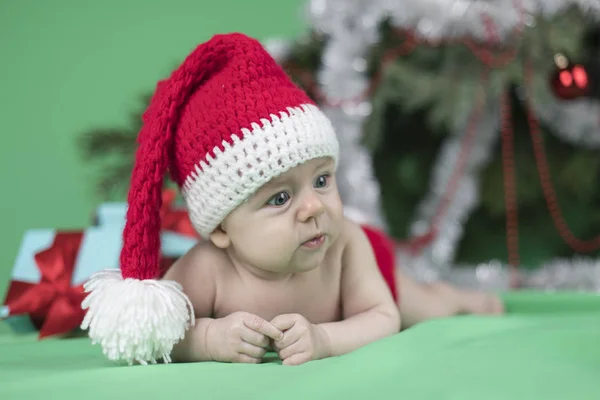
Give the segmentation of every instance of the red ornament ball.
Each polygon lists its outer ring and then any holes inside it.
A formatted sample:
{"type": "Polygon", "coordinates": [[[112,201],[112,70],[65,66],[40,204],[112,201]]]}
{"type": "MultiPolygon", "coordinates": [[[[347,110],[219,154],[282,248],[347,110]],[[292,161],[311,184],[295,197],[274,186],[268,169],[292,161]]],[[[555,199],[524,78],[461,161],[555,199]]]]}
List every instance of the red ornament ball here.
{"type": "Polygon", "coordinates": [[[584,66],[580,64],[572,63],[562,54],[557,54],[554,59],[557,68],[552,75],[550,84],[553,92],[557,97],[566,100],[579,98],[587,96],[590,88],[589,77],[588,72],[584,66]]]}

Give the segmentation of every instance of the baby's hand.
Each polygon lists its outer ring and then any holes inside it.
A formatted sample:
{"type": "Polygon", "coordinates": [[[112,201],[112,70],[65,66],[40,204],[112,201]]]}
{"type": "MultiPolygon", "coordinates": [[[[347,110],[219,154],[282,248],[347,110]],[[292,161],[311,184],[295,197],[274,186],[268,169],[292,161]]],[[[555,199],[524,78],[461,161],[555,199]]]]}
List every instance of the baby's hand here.
{"type": "Polygon", "coordinates": [[[228,362],[251,363],[255,364],[260,363],[268,348],[271,340],[278,340],[283,337],[283,333],[267,321],[255,315],[245,312],[238,312],[230,314],[226,317],[212,321],[207,332],[207,351],[213,361],[228,362]]]}
{"type": "Polygon", "coordinates": [[[284,314],[274,318],[270,323],[276,328],[284,332],[282,340],[274,340],[274,347],[282,361],[284,365],[298,365],[310,361],[328,357],[330,353],[328,337],[325,331],[317,325],[312,324],[299,314],[284,314]]]}

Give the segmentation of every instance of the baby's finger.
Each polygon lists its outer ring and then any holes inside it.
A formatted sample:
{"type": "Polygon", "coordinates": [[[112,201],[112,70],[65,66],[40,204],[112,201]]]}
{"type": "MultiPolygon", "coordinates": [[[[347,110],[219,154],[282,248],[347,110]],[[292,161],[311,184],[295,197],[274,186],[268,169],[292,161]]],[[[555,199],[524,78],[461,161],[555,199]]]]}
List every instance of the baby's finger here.
{"type": "Polygon", "coordinates": [[[284,347],[278,348],[278,353],[279,357],[283,360],[290,358],[292,356],[297,353],[301,353],[304,349],[302,349],[301,342],[299,339],[289,345],[284,347]]]}
{"type": "Polygon", "coordinates": [[[255,331],[263,334],[269,337],[274,340],[280,340],[283,336],[282,331],[277,328],[267,321],[259,317],[254,315],[249,315],[244,321],[245,326],[255,331]]]}
{"type": "Polygon", "coordinates": [[[255,358],[248,355],[247,354],[239,353],[232,362],[251,364],[258,364],[262,362],[262,358],[255,358]]]}
{"type": "Polygon", "coordinates": [[[239,353],[244,354],[248,356],[253,358],[262,359],[266,353],[266,349],[261,347],[256,346],[252,344],[242,341],[240,344],[238,351],[239,353]]]}
{"type": "Polygon", "coordinates": [[[304,353],[296,353],[291,356],[288,358],[283,359],[282,364],[291,366],[294,365],[299,365],[307,362],[311,360],[311,359],[308,353],[302,352],[304,353]]]}
{"type": "Polygon", "coordinates": [[[299,317],[295,314],[283,314],[277,316],[271,320],[271,324],[283,332],[287,330],[292,328],[296,323],[299,317]]]}
{"type": "Polygon", "coordinates": [[[263,334],[246,327],[240,331],[240,335],[241,339],[246,342],[254,345],[259,347],[266,348],[269,346],[269,337],[263,334]]]}
{"type": "Polygon", "coordinates": [[[284,332],[283,339],[274,341],[274,346],[278,349],[283,349],[288,347],[298,341],[302,335],[302,330],[293,328],[284,332]]]}

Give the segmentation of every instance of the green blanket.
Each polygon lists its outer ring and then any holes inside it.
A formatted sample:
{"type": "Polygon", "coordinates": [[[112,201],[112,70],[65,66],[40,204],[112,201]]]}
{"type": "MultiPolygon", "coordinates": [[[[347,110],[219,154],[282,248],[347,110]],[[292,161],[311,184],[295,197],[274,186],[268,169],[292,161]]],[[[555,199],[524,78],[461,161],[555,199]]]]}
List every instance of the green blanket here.
{"type": "Polygon", "coordinates": [[[491,400],[522,399],[533,400],[600,399],[600,298],[594,295],[513,293],[505,295],[508,311],[506,317],[486,317],[464,316],[430,321],[344,356],[313,362],[296,367],[284,367],[274,358],[260,365],[207,363],[142,366],[118,366],[105,360],[97,346],[91,346],[86,338],[36,341],[33,335],[16,335],[0,328],[0,399],[39,399],[84,400],[121,398],[160,399],[183,398],[206,399],[361,399],[366,398],[491,400]]]}

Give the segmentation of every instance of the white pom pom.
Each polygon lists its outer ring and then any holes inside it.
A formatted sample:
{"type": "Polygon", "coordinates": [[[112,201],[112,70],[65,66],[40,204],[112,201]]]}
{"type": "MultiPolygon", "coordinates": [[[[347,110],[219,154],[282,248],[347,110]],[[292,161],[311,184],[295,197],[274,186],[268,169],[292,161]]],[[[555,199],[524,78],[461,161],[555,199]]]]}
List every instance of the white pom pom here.
{"type": "Polygon", "coordinates": [[[85,283],[84,288],[89,294],[82,303],[82,308],[87,310],[81,329],[89,329],[89,335],[93,344],[100,344],[105,355],[111,360],[124,360],[130,365],[137,361],[142,364],[155,363],[161,358],[166,363],[171,361],[170,354],[175,344],[183,338],[187,329],[194,325],[195,319],[193,307],[188,297],[183,293],[181,285],[174,281],[123,279],[119,269],[97,272],[85,283]]]}

